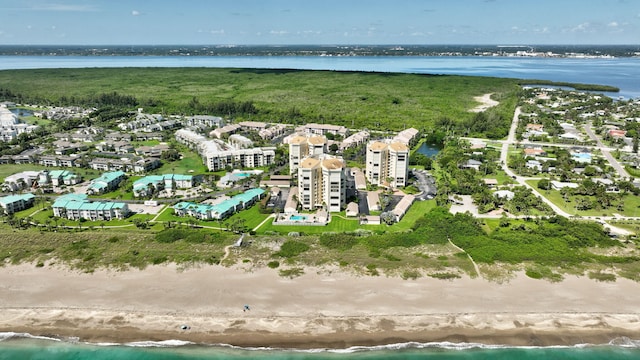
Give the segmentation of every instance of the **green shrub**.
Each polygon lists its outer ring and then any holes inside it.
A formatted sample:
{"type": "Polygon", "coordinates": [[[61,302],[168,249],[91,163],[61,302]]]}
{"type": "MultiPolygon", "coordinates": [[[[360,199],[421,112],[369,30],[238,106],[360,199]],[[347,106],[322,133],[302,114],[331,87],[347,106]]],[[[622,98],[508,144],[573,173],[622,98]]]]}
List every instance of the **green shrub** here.
{"type": "Polygon", "coordinates": [[[415,280],[421,276],[419,272],[416,270],[405,270],[401,275],[402,279],[407,280],[412,279],[410,280],[415,280]]]}
{"type": "Polygon", "coordinates": [[[291,258],[296,256],[308,250],[310,246],[305,243],[293,240],[286,240],[282,245],[279,251],[273,255],[286,258],[291,258]]]}
{"type": "Polygon", "coordinates": [[[274,269],[279,267],[280,265],[281,264],[277,261],[271,261],[266,265],[270,268],[274,269]]]}
{"type": "Polygon", "coordinates": [[[329,234],[322,234],[320,237],[320,244],[330,249],[338,250],[343,251],[351,249],[354,246],[358,244],[360,240],[357,236],[345,234],[338,234],[333,233],[329,234]]]}
{"type": "Polygon", "coordinates": [[[377,270],[377,266],[374,264],[368,264],[367,266],[366,264],[367,273],[372,276],[379,276],[379,271],[377,270]]]}
{"type": "Polygon", "coordinates": [[[384,256],[387,260],[395,262],[401,261],[401,259],[391,254],[385,254],[384,256]]]}
{"type": "Polygon", "coordinates": [[[172,243],[185,238],[189,235],[189,231],[185,229],[178,229],[173,228],[167,229],[158,232],[155,236],[156,241],[163,243],[172,243]]]}
{"type": "Polygon", "coordinates": [[[543,275],[538,271],[537,270],[528,268],[527,270],[526,268],[525,274],[529,277],[533,279],[542,279],[543,277],[543,275]]]}
{"type": "Polygon", "coordinates": [[[432,273],[434,274],[429,274],[430,277],[443,280],[447,280],[460,278],[461,277],[457,274],[451,273],[432,273]]]}
{"type": "Polygon", "coordinates": [[[304,270],[301,268],[296,267],[298,268],[282,269],[279,272],[279,276],[291,278],[298,277],[304,274],[304,270]]]}
{"type": "Polygon", "coordinates": [[[596,271],[598,272],[589,272],[588,275],[589,278],[600,282],[615,282],[617,277],[613,274],[608,273],[604,273],[600,271],[596,271]]]}

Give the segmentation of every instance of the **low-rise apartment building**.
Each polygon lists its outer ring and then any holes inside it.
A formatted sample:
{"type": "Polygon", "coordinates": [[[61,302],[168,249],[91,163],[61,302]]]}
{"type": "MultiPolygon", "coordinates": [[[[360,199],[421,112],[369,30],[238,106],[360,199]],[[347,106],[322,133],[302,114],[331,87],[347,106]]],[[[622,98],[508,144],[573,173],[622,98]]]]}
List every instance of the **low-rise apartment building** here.
{"type": "Polygon", "coordinates": [[[93,202],[87,199],[87,196],[82,194],[68,194],[58,198],[52,206],[53,212],[55,216],[72,220],[77,220],[84,219],[92,221],[107,221],[115,219],[122,219],[127,217],[130,213],[127,204],[122,202],[100,201],[93,202]]]}
{"type": "Polygon", "coordinates": [[[32,207],[34,202],[35,196],[30,193],[25,194],[13,195],[5,196],[0,198],[0,206],[7,215],[32,207]]]}

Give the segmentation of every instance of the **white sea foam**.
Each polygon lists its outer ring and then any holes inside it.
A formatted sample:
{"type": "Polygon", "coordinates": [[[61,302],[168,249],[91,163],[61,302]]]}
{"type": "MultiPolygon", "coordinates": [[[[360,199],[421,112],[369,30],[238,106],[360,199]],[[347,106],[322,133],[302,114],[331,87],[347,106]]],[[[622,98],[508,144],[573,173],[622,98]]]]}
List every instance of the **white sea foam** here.
{"type": "Polygon", "coordinates": [[[50,337],[40,336],[35,336],[28,333],[5,332],[0,332],[0,341],[19,338],[34,339],[42,340],[57,341],[57,342],[62,341],[62,339],[50,337]]]}
{"type": "Polygon", "coordinates": [[[131,342],[123,344],[124,346],[139,347],[176,347],[190,345],[194,345],[195,343],[187,341],[177,340],[165,340],[161,341],[147,341],[131,342]]]}
{"type": "MultiPolygon", "coordinates": [[[[109,347],[114,346],[144,347],[153,348],[151,347],[163,348],[187,346],[193,345],[226,348],[244,351],[281,351],[305,353],[328,353],[345,354],[361,352],[391,351],[417,349],[440,349],[444,350],[461,351],[473,349],[550,349],[555,348],[559,349],[599,347],[607,346],[636,349],[640,349],[640,340],[631,339],[627,337],[619,337],[605,344],[579,344],[568,346],[526,346],[492,345],[476,343],[430,342],[425,343],[415,342],[409,342],[370,346],[354,346],[340,349],[332,348],[299,349],[295,348],[261,347],[245,347],[222,343],[212,344],[202,344],[181,340],[145,341],[122,343],[96,343],[84,342],[88,345],[109,347]]],[[[28,333],[8,332],[0,332],[0,342],[12,339],[30,339],[74,343],[78,342],[78,338],[57,338],[32,335],[28,333]]]]}

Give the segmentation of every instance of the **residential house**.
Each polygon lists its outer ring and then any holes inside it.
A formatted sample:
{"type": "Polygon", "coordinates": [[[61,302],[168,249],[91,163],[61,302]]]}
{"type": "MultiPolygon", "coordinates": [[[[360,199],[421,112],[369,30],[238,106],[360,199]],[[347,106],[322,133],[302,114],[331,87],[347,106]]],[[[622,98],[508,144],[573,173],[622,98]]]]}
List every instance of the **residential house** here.
{"type": "Polygon", "coordinates": [[[550,182],[553,190],[560,190],[564,188],[568,188],[573,189],[577,188],[580,186],[576,183],[570,182],[562,182],[553,180],[551,181],[550,182]]]}
{"type": "Polygon", "coordinates": [[[348,217],[354,217],[358,216],[359,212],[359,208],[358,204],[354,202],[349,202],[351,203],[347,204],[345,215],[348,217]]]}
{"type": "Polygon", "coordinates": [[[547,155],[546,151],[539,147],[527,147],[523,150],[525,157],[530,156],[530,157],[541,156],[545,156],[547,155]]]}

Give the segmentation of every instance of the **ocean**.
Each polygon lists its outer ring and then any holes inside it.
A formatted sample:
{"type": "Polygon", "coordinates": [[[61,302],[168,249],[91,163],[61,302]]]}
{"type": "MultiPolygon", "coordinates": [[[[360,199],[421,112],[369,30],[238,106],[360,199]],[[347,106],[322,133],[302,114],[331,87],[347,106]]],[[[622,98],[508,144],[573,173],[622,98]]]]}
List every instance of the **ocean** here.
{"type": "MultiPolygon", "coordinates": [[[[228,56],[224,57],[128,56],[104,57],[72,56],[0,56],[0,70],[13,69],[107,67],[219,67],[254,68],[282,68],[320,70],[393,72],[487,76],[602,84],[620,87],[620,93],[606,94],[613,97],[640,98],[640,58],[590,59],[564,59],[481,57],[306,57],[302,56],[256,57],[228,56]]],[[[175,341],[122,344],[87,344],[73,340],[62,340],[31,336],[27,334],[0,333],[0,360],[28,359],[65,360],[136,359],[153,360],[176,359],[240,359],[251,358],[268,360],[275,359],[308,359],[313,360],[336,359],[445,359],[449,360],[466,359],[640,359],[640,341],[618,339],[608,344],[598,344],[563,347],[523,347],[489,346],[478,344],[431,343],[427,344],[412,343],[342,349],[289,350],[283,349],[250,349],[221,345],[194,344],[175,341]]]]}
{"type": "Polygon", "coordinates": [[[415,359],[450,360],[516,359],[521,360],[554,359],[558,360],[569,359],[594,360],[598,359],[619,360],[636,359],[640,358],[640,348],[638,343],[627,339],[621,339],[614,344],[600,345],[581,345],[569,347],[521,347],[487,346],[478,344],[430,343],[425,344],[415,343],[398,344],[370,347],[354,347],[346,349],[318,349],[306,350],[268,349],[264,348],[250,349],[221,345],[198,345],[176,341],[131,343],[126,345],[105,344],[96,345],[42,338],[33,338],[28,336],[5,333],[4,340],[0,341],[0,360],[30,359],[35,360],[125,360],[213,360],[259,359],[266,360],[330,360],[349,359],[372,360],[411,360],[415,359]]]}

